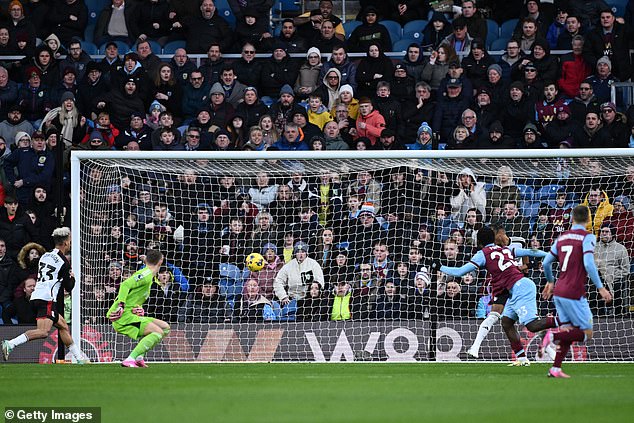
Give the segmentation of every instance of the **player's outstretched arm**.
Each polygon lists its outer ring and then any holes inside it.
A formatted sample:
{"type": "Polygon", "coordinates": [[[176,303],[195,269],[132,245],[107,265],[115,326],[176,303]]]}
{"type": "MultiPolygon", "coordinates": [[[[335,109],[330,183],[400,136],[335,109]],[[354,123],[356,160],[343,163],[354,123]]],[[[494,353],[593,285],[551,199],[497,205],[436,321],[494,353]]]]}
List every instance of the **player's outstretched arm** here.
{"type": "Polygon", "coordinates": [[[546,252],[541,250],[533,249],[516,248],[515,250],[514,248],[514,253],[515,257],[534,257],[543,258],[547,256],[549,254],[546,252]]]}
{"type": "Polygon", "coordinates": [[[470,262],[460,267],[455,267],[441,266],[439,270],[444,273],[449,275],[453,277],[460,277],[470,272],[476,271],[479,268],[474,264],[470,262]]]}
{"type": "MultiPolygon", "coordinates": [[[[553,254],[551,249],[551,253],[546,255],[546,256],[542,263],[547,283],[542,291],[542,298],[546,300],[551,299],[554,287],[554,276],[552,266],[556,259],[555,255],[553,254]]],[[[555,247],[553,244],[553,250],[555,247]]]]}

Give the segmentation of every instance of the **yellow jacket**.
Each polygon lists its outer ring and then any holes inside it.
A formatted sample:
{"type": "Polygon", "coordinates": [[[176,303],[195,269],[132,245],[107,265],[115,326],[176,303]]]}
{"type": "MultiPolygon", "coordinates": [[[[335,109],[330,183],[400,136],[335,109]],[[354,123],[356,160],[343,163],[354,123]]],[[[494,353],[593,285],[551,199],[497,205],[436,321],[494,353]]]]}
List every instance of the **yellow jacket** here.
{"type": "MultiPolygon", "coordinates": [[[[591,211],[589,221],[586,226],[586,230],[598,236],[603,220],[608,217],[612,216],[613,210],[613,206],[610,202],[607,193],[602,190],[603,198],[597,208],[594,217],[591,211]]],[[[588,193],[581,205],[589,206],[588,199],[588,193]]]]}

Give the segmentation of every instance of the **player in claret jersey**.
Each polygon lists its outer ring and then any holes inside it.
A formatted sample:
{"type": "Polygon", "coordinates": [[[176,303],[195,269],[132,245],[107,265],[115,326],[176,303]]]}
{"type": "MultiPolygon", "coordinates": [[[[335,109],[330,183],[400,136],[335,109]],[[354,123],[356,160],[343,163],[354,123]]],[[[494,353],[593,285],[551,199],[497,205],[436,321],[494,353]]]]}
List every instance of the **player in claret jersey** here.
{"type": "Polygon", "coordinates": [[[77,363],[82,364],[90,362],[88,358],[72,340],[68,325],[63,316],[58,313],[56,308],[59,289],[62,288],[69,292],[74,288],[75,280],[71,267],[65,255],[69,253],[71,246],[70,229],[66,227],[54,229],[52,235],[55,246],[53,250],[44,254],[39,260],[37,282],[30,299],[32,307],[36,314],[37,328],[27,331],[13,339],[3,341],[2,346],[3,357],[7,361],[12,350],[16,347],[29,341],[46,338],[53,326],[58,329],[58,335],[62,342],[70,351],[77,363]]]}
{"type": "Polygon", "coordinates": [[[536,287],[533,281],[525,276],[518,268],[515,258],[524,256],[541,257],[547,256],[545,252],[537,250],[514,249],[515,257],[508,247],[495,245],[495,234],[491,228],[483,227],[478,232],[477,239],[481,249],[471,258],[470,262],[459,268],[441,266],[440,271],[455,277],[459,277],[465,274],[485,267],[491,278],[492,295],[497,296],[508,290],[509,297],[504,308],[502,320],[502,325],[517,359],[510,365],[515,366],[526,366],[530,365],[517,330],[514,324],[518,321],[533,333],[556,326],[554,317],[539,319],[537,315],[536,292],[536,287]]]}
{"type": "Polygon", "coordinates": [[[551,341],[558,345],[553,367],[549,369],[548,376],[558,378],[569,378],[561,369],[561,365],[573,342],[581,342],[592,338],[593,317],[586,296],[586,281],[589,276],[603,299],[608,304],[612,299],[611,293],[603,286],[594,261],[594,249],[596,242],[596,237],[585,229],[590,216],[588,207],[581,205],[575,207],[572,212],[573,224],[570,230],[563,233],[552,246],[550,253],[543,262],[544,271],[548,282],[542,293],[543,299],[548,299],[554,295],[554,301],[562,329],[559,333],[551,334],[551,341]],[[552,265],[556,260],[559,264],[559,273],[556,285],[554,279],[552,265]]]}
{"type": "MultiPolygon", "coordinates": [[[[475,358],[479,357],[480,346],[494,325],[500,320],[507,300],[509,296],[508,291],[499,292],[495,296],[491,289],[491,309],[489,313],[480,325],[475,340],[471,347],[467,350],[467,354],[475,358]]],[[[503,225],[492,224],[490,228],[494,231],[495,237],[495,244],[502,247],[507,247],[515,257],[515,249],[524,249],[526,242],[524,238],[518,237],[508,237],[503,225]]],[[[527,257],[515,259],[515,261],[521,272],[527,267],[525,263],[527,257]]],[[[485,284],[490,286],[490,274],[485,284]]]]}

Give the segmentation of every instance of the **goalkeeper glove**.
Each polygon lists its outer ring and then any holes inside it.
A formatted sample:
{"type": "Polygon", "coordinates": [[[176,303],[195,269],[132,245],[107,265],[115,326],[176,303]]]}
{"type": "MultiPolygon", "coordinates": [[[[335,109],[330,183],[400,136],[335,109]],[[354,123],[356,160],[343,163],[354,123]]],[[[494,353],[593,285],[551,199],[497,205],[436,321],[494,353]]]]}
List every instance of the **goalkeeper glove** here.
{"type": "Polygon", "coordinates": [[[111,312],[109,316],[109,320],[112,322],[117,321],[122,315],[124,310],[125,304],[126,303],[120,302],[119,301],[118,307],[115,311],[111,312]]]}
{"type": "Polygon", "coordinates": [[[140,306],[138,305],[132,308],[132,313],[138,316],[144,316],[144,309],[140,306]]]}

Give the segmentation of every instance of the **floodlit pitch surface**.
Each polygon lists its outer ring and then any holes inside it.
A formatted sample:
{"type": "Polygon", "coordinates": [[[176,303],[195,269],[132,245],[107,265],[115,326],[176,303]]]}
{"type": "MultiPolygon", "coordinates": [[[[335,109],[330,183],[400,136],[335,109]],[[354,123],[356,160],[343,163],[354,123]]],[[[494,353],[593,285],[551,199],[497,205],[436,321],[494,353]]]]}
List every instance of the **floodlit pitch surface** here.
{"type": "Polygon", "coordinates": [[[102,408],[102,422],[364,422],[514,422],[625,422],[634,419],[634,364],[567,364],[564,370],[573,377],[567,380],[546,378],[547,364],[534,364],[530,367],[509,368],[503,363],[484,364],[472,363],[397,364],[392,363],[325,364],[153,364],[147,369],[129,369],[114,365],[0,365],[1,406],[97,406],[102,408]]]}

